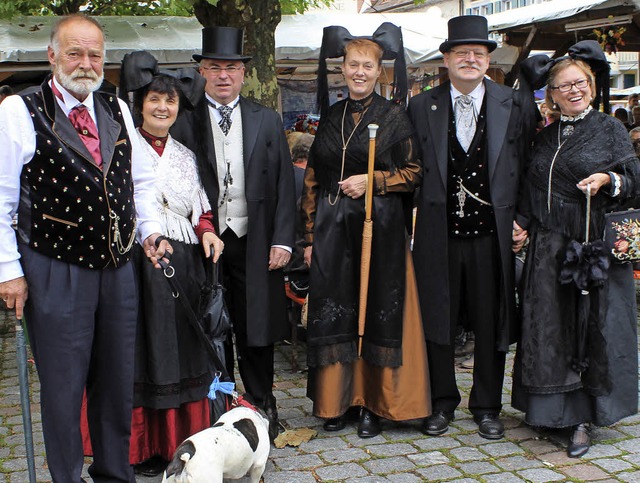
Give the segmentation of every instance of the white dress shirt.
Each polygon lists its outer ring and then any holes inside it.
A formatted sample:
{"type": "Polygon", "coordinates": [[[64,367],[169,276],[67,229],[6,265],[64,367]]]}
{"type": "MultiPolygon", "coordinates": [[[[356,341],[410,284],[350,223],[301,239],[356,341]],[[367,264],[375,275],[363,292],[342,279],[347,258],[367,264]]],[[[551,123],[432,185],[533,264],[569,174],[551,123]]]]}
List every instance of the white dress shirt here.
{"type": "MultiPolygon", "coordinates": [[[[23,166],[29,163],[35,154],[36,142],[35,128],[27,107],[20,96],[14,95],[6,98],[0,105],[0,198],[0,283],[24,276],[19,260],[20,256],[17,246],[16,234],[11,226],[12,217],[17,211],[20,195],[20,179],[23,166]]],[[[152,234],[161,232],[161,226],[158,220],[155,208],[154,177],[151,165],[144,162],[140,142],[129,110],[125,103],[118,98],[131,144],[132,177],[134,184],[134,196],[138,227],[138,240],[142,241],[152,234]]],[[[56,86],[64,99],[55,98],[66,115],[78,104],[84,104],[95,123],[94,99],[92,93],[81,103],[54,80],[56,86]]]]}
{"type": "MultiPolygon", "coordinates": [[[[468,95],[472,98],[474,105],[474,110],[477,117],[480,112],[482,105],[486,89],[483,81],[481,81],[476,88],[471,91],[468,95]]],[[[450,90],[452,105],[453,106],[455,105],[455,101],[457,97],[464,94],[459,91],[454,87],[453,82],[450,85],[450,90]]]]}

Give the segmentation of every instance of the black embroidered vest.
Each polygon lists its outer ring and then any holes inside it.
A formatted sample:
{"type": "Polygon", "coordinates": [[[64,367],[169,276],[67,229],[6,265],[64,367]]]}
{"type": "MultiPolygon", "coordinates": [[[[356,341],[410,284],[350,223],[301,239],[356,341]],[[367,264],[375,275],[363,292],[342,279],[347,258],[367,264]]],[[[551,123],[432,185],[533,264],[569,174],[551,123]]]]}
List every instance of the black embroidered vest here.
{"type": "MultiPolygon", "coordinates": [[[[130,242],[135,235],[136,224],[131,167],[131,147],[123,117],[116,97],[107,93],[94,93],[99,129],[101,125],[99,116],[111,116],[120,126],[112,157],[104,159],[105,148],[102,144],[107,136],[100,132],[104,172],[96,166],[89,154],[83,154],[61,138],[59,132],[64,131],[77,136],[71,125],[60,126],[68,121],[54,97],[47,80],[40,87],[27,90],[21,95],[33,120],[36,133],[36,148],[34,156],[23,168],[21,176],[21,192],[18,221],[19,238],[35,250],[47,256],[69,263],[93,269],[101,269],[111,265],[116,267],[128,262],[130,242]]],[[[76,145],[83,143],[78,136],[76,145]]]]}
{"type": "Polygon", "coordinates": [[[449,141],[448,145],[447,210],[449,234],[455,237],[473,237],[490,233],[494,231],[494,219],[492,207],[478,201],[475,197],[490,203],[489,172],[487,164],[486,131],[486,95],[476,125],[476,131],[468,152],[464,151],[457,138],[456,133],[455,114],[450,106],[450,120],[448,132],[449,141]],[[460,197],[464,197],[464,202],[461,208],[460,197]]]}

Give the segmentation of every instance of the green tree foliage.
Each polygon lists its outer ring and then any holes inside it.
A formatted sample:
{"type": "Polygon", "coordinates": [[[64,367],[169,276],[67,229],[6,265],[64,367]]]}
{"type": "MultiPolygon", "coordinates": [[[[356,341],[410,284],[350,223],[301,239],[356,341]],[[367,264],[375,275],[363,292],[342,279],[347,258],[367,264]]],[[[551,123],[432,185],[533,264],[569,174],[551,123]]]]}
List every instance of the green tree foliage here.
{"type": "MultiPolygon", "coordinates": [[[[73,13],[82,12],[92,15],[165,15],[190,16],[194,14],[194,4],[198,0],[54,0],[46,3],[40,0],[0,0],[0,18],[8,19],[20,15],[30,16],[63,15],[73,13]]],[[[280,0],[282,14],[304,13],[307,9],[324,5],[330,5],[333,0],[280,0]]],[[[220,2],[240,5],[245,2],[238,0],[231,1],[225,0],[203,0],[203,2],[215,8],[220,2]]]]}

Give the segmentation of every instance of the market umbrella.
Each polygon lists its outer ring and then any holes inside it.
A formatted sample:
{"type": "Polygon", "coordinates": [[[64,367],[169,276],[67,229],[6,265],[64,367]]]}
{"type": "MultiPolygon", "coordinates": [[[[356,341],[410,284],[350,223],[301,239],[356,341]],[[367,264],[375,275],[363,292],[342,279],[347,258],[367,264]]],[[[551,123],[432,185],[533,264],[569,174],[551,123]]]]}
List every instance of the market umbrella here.
{"type": "Polygon", "coordinates": [[[581,243],[572,239],[567,246],[559,277],[560,284],[573,284],[581,291],[577,302],[576,341],[575,355],[571,362],[573,370],[580,374],[586,371],[590,365],[586,355],[587,337],[589,318],[592,310],[591,293],[597,291],[606,282],[610,261],[602,239],[589,242],[591,193],[590,185],[587,185],[586,198],[586,216],[585,241],[581,243]]]}
{"type": "Polygon", "coordinates": [[[32,483],[36,483],[35,464],[31,414],[28,379],[27,352],[23,327],[20,319],[16,319],[16,349],[20,395],[23,424],[29,480],[32,483]]]}
{"type": "Polygon", "coordinates": [[[375,124],[369,124],[369,145],[368,162],[367,183],[365,195],[365,219],[363,227],[361,259],[360,288],[359,306],[358,329],[359,342],[358,345],[358,354],[360,357],[362,350],[362,340],[364,333],[368,293],[368,288],[370,268],[370,262],[373,228],[373,222],[371,217],[373,198],[373,179],[375,155],[376,136],[376,132],[379,126],[375,124]]]}

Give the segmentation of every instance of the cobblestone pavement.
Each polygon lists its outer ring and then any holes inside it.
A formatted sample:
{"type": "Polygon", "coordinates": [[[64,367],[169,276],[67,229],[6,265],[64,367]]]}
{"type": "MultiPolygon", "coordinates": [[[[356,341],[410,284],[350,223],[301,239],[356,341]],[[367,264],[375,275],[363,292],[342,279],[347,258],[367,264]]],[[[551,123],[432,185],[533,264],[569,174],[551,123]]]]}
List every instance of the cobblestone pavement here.
{"type": "MultiPolygon", "coordinates": [[[[377,482],[409,483],[425,481],[504,483],[565,481],[640,482],[640,415],[627,418],[611,428],[599,428],[594,431],[595,443],[585,458],[576,460],[567,457],[564,450],[568,434],[535,430],[523,424],[523,415],[509,406],[510,376],[513,354],[509,357],[505,387],[503,419],[507,428],[505,439],[493,442],[478,437],[465,397],[447,433],[439,437],[426,437],[417,430],[418,421],[399,424],[385,422],[383,434],[371,439],[359,439],[353,425],[337,433],[328,433],[322,430],[322,421],[311,415],[311,403],[305,396],[306,373],[292,371],[290,362],[291,346],[279,345],[276,356],[276,394],[281,419],[288,428],[311,427],[319,432],[314,439],[297,447],[273,448],[264,478],[265,483],[348,482],[372,483],[377,482]]],[[[0,310],[0,483],[28,482],[17,376],[14,328],[10,313],[0,310]]],[[[38,481],[49,481],[50,477],[45,464],[36,371],[30,362],[31,403],[38,481]]],[[[471,384],[471,371],[459,371],[458,376],[459,385],[467,397],[471,384]]],[[[137,482],[156,483],[161,478],[139,478],[137,482]]],[[[299,350],[299,363],[304,368],[304,351],[299,350]]]]}

